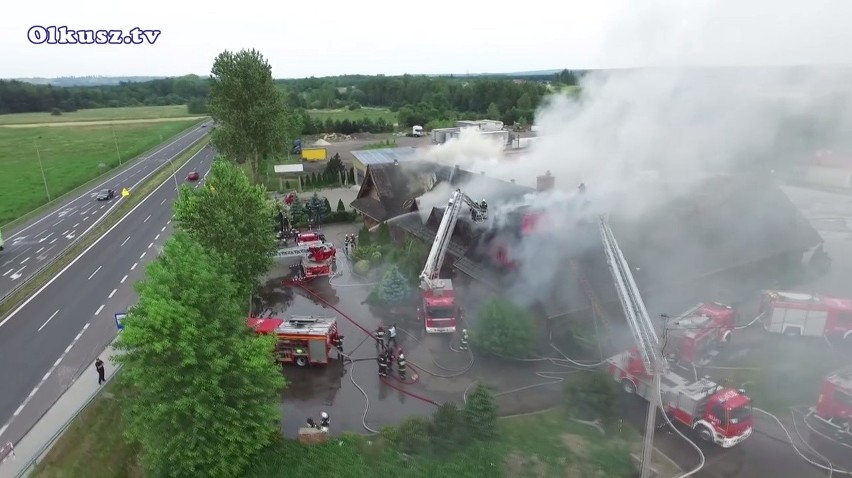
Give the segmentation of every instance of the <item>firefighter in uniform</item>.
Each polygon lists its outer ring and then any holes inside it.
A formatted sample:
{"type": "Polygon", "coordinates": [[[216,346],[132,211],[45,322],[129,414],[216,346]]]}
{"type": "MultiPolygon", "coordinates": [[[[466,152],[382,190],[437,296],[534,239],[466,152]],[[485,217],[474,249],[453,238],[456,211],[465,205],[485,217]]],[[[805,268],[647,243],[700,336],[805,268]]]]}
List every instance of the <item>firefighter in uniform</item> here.
{"type": "Polygon", "coordinates": [[[392,349],[388,348],[386,348],[384,353],[387,360],[388,365],[389,369],[391,369],[392,370],[395,359],[396,358],[392,349]]]}
{"type": "Polygon", "coordinates": [[[468,350],[468,342],[469,338],[468,333],[466,329],[462,329],[461,333],[460,344],[460,349],[463,350],[468,350]]]}
{"type": "Polygon", "coordinates": [[[406,381],[406,366],[407,364],[404,355],[403,351],[400,347],[397,357],[398,373],[399,377],[402,381],[406,381]]]}
{"type": "Polygon", "coordinates": [[[388,332],[388,336],[387,345],[389,348],[393,346],[393,347],[397,347],[398,346],[397,341],[397,332],[395,324],[394,324],[389,327],[388,332]],[[390,344],[392,343],[393,345],[390,344]]]}
{"type": "Polygon", "coordinates": [[[329,432],[330,420],[329,416],[326,412],[322,412],[321,417],[320,424],[320,428],[322,431],[329,432]]]}
{"type": "Polygon", "coordinates": [[[340,333],[335,333],[335,334],[332,339],[332,345],[337,349],[338,353],[338,358],[342,358],[343,348],[343,340],[344,336],[339,334],[340,333]]]}
{"type": "Polygon", "coordinates": [[[386,353],[383,352],[378,355],[379,376],[383,378],[387,377],[388,363],[388,359],[386,353]]]}
{"type": "Polygon", "coordinates": [[[320,428],[313,419],[314,418],[310,417],[308,418],[307,419],[306,426],[309,428],[315,429],[319,430],[320,428]]]}
{"type": "Polygon", "coordinates": [[[385,350],[385,332],[384,327],[380,325],[375,332],[376,348],[379,353],[385,350]]]}

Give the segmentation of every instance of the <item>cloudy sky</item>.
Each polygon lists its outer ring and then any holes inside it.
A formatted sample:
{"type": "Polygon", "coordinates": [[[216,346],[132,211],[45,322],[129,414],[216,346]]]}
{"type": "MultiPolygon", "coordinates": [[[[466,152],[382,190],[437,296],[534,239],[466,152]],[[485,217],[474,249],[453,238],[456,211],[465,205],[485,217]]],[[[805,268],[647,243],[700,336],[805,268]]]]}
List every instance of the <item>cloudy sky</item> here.
{"type": "Polygon", "coordinates": [[[371,1],[279,2],[251,0],[218,3],[208,0],[149,0],[141,2],[43,0],[16,2],[0,16],[0,77],[110,76],[208,74],[214,57],[224,49],[257,48],[269,59],[276,77],[298,77],[361,73],[365,74],[510,72],[564,68],[601,68],[645,66],[715,65],[846,64],[852,59],[852,0],[591,0],[500,2],[469,2],[434,0],[425,2],[371,1]],[[27,34],[33,26],[65,26],[73,30],[124,30],[136,28],[162,31],[154,44],[124,45],[79,45],[31,44],[27,34]]]}

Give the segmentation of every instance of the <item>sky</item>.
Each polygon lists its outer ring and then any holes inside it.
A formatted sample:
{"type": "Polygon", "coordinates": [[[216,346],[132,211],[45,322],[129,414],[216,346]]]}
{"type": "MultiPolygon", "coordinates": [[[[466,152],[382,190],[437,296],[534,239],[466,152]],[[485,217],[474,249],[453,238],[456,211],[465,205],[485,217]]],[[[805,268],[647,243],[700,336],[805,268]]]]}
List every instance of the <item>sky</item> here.
{"type": "Polygon", "coordinates": [[[173,76],[188,74],[208,75],[215,56],[222,51],[256,47],[270,62],[276,79],[347,74],[419,74],[509,72],[561,69],[587,69],[659,66],[760,66],[818,64],[848,64],[852,58],[852,0],[576,0],[491,3],[436,0],[425,2],[373,1],[277,2],[250,0],[230,2],[155,0],[123,4],[101,0],[17,2],[0,16],[0,77],[117,76],[173,76]],[[32,26],[66,26],[72,30],[161,30],[154,44],[123,45],[95,44],[83,45],[31,44],[28,34],[32,26]]]}

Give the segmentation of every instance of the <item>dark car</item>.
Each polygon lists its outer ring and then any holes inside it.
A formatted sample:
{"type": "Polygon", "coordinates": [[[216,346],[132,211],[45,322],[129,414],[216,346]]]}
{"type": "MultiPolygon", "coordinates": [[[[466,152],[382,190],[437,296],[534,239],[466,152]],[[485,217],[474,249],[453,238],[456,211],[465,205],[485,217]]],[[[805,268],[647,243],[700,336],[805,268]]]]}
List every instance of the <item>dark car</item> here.
{"type": "Polygon", "coordinates": [[[197,181],[199,178],[199,173],[195,171],[190,171],[187,176],[187,180],[192,181],[197,181]]]}
{"type": "Polygon", "coordinates": [[[111,189],[103,189],[98,193],[96,197],[97,201],[106,201],[111,199],[115,197],[115,192],[111,189]]]}

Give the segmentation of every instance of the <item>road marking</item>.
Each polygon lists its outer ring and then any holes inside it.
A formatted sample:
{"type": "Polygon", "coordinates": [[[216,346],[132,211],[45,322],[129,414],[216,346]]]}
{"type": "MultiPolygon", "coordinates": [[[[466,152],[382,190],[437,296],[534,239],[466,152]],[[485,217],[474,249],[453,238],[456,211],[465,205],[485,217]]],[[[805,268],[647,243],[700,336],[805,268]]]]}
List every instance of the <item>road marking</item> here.
{"type": "Polygon", "coordinates": [[[166,226],[164,226],[161,228],[161,232],[164,232],[166,228],[166,226]]]}
{"type": "Polygon", "coordinates": [[[40,332],[59,312],[59,310],[57,310],[39,327],[38,332],[40,332]]]}
{"type": "Polygon", "coordinates": [[[98,271],[101,270],[102,266],[98,266],[96,270],[88,277],[88,280],[91,280],[98,271]]]}
{"type": "Polygon", "coordinates": [[[29,256],[25,258],[21,263],[22,265],[27,262],[30,258],[29,256]]]}
{"type": "MultiPolygon", "coordinates": [[[[132,214],[141,206],[160,188],[164,187],[172,179],[170,177],[166,179],[150,194],[144,198],[82,252],[77,256],[40,288],[31,295],[15,309],[7,315],[0,323],[0,328],[13,318],[25,307],[37,297],[53,283],[57,279],[81,259],[87,253],[98,244],[106,237],[128,217],[132,214]]],[[[208,151],[209,147],[205,146],[193,155],[188,161],[189,163],[197,156],[203,152],[208,151]]],[[[97,220],[89,227],[91,228],[98,224],[97,220]]]]}
{"type": "Polygon", "coordinates": [[[84,216],[86,217],[83,217],[83,221],[84,221],[88,220],[88,216],[84,216]]]}
{"type": "Polygon", "coordinates": [[[11,273],[14,269],[15,268],[12,268],[10,269],[6,272],[3,274],[3,278],[4,277],[11,273]]]}
{"type": "Polygon", "coordinates": [[[23,267],[14,273],[10,276],[10,279],[15,280],[16,280],[21,277],[22,274],[20,273],[27,267],[25,266],[23,267]]]}
{"type": "Polygon", "coordinates": [[[50,375],[50,372],[47,372],[42,378],[41,380],[42,382],[46,380],[50,375]]]}
{"type": "Polygon", "coordinates": [[[110,299],[114,296],[117,291],[117,289],[113,289],[111,293],[109,294],[108,298],[110,299]]]}
{"type": "Polygon", "coordinates": [[[159,239],[160,235],[161,234],[157,234],[155,237],[154,241],[155,239],[155,241],[159,239]]]}
{"type": "Polygon", "coordinates": [[[129,241],[130,237],[129,235],[120,245],[120,247],[124,245],[129,241]]]}
{"type": "Polygon", "coordinates": [[[81,211],[80,215],[84,216],[88,215],[89,211],[92,209],[91,207],[86,209],[82,211],[81,211]]]}
{"type": "Polygon", "coordinates": [[[149,248],[153,247],[153,244],[155,243],[151,242],[148,247],[149,248]]]}
{"type": "Polygon", "coordinates": [[[148,215],[143,221],[143,223],[146,223],[151,217],[151,215],[148,215]]]}
{"type": "Polygon", "coordinates": [[[72,348],[73,346],[73,342],[67,346],[63,353],[63,355],[67,354],[72,348]]]}
{"type": "Polygon", "coordinates": [[[48,244],[54,244],[58,239],[59,238],[55,238],[48,244]]]}
{"type": "Polygon", "coordinates": [[[40,243],[46,240],[52,236],[53,236],[54,232],[52,232],[50,233],[39,240],[39,244],[40,243]]]}
{"type": "Polygon", "coordinates": [[[76,235],[76,229],[74,229],[71,233],[65,236],[66,238],[70,240],[70,239],[74,239],[76,235]]]}
{"type": "Polygon", "coordinates": [[[126,275],[121,279],[120,283],[124,283],[128,277],[128,275],[126,275]]]}
{"type": "Polygon", "coordinates": [[[22,411],[24,408],[27,401],[26,401],[20,405],[15,411],[13,414],[13,416],[17,417],[22,411]]]}
{"type": "Polygon", "coordinates": [[[35,253],[38,254],[43,250],[46,248],[44,247],[39,248],[35,253]]]}
{"type": "Polygon", "coordinates": [[[162,205],[166,202],[167,198],[164,198],[163,201],[162,200],[160,204],[162,205]]]}
{"type": "MultiPolygon", "coordinates": [[[[104,304],[102,304],[97,310],[94,315],[98,316],[103,309],[104,307],[104,304]]],[[[79,336],[78,337],[79,339],[79,336]]]]}
{"type": "Polygon", "coordinates": [[[140,260],[144,258],[146,254],[144,251],[140,256],[140,260]]]}
{"type": "Polygon", "coordinates": [[[33,397],[38,391],[39,387],[37,386],[31,391],[28,397],[29,398],[33,397]]]}
{"type": "Polygon", "coordinates": [[[167,224],[170,224],[171,222],[171,220],[169,220],[168,219],[167,224]]]}
{"type": "Polygon", "coordinates": [[[52,225],[54,226],[51,227],[55,227],[57,226],[63,222],[63,220],[61,220],[59,221],[52,225]]]}
{"type": "Polygon", "coordinates": [[[72,227],[75,229],[79,226],[79,223],[74,223],[76,224],[72,227]]]}
{"type": "Polygon", "coordinates": [[[131,269],[129,270],[133,270],[137,267],[138,263],[134,263],[131,267],[131,269]]]}
{"type": "Polygon", "coordinates": [[[70,230],[66,230],[60,235],[65,236],[70,232],[70,230]]]}

